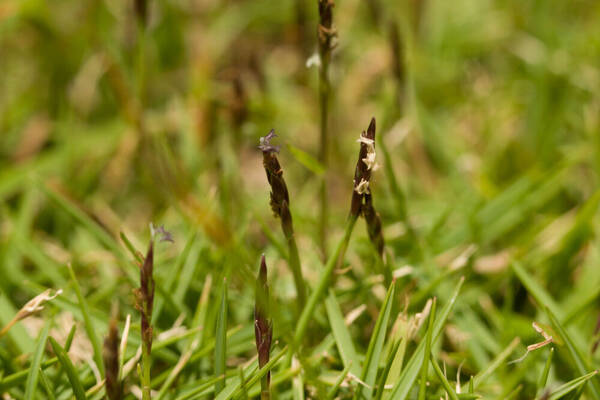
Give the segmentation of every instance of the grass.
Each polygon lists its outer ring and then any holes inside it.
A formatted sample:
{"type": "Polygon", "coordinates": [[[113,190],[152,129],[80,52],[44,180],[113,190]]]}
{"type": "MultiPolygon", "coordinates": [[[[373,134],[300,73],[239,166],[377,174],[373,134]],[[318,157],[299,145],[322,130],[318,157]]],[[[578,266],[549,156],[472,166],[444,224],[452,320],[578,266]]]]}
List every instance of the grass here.
{"type": "Polygon", "coordinates": [[[55,2],[4,0],[0,9],[0,239],[0,395],[13,399],[244,399],[248,398],[291,399],[600,399],[599,315],[600,93],[600,5],[590,0],[570,2],[338,0],[328,16],[326,0],[134,2],[55,2]],[[277,164],[267,180],[258,143],[274,128],[277,164]],[[153,240],[148,224],[165,225],[175,241],[170,245],[153,240]],[[268,205],[282,171],[286,181],[274,210],[268,205]],[[263,253],[266,273],[256,276],[263,253]],[[152,258],[144,251],[153,242],[152,258]]]}

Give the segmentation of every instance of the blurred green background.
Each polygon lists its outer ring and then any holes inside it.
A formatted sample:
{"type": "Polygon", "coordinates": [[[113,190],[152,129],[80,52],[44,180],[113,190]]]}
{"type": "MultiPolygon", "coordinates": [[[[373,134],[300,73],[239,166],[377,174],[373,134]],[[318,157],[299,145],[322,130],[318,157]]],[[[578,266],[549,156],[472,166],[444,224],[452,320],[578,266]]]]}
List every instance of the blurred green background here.
{"type": "MultiPolygon", "coordinates": [[[[45,287],[64,288],[70,285],[65,264],[71,261],[104,333],[112,299],[119,297],[124,313],[133,312],[130,291],[136,281],[135,269],[119,236],[122,231],[139,251],[147,247],[149,223],[164,224],[175,236],[174,246],[160,245],[156,270],[162,306],[156,321],[160,330],[168,329],[180,314],[192,315],[206,276],[229,278],[232,301],[231,326],[251,321],[254,278],[260,253],[266,253],[274,288],[276,336],[284,338],[293,332],[293,319],[286,310],[294,293],[278,222],[271,213],[258,139],[275,128],[305,275],[314,283],[323,259],[317,237],[318,194],[323,168],[316,160],[319,142],[318,72],[306,63],[316,51],[317,0],[149,0],[147,30],[141,29],[132,0],[3,0],[0,6],[0,320],[5,324],[22,304],[45,287]]],[[[391,266],[401,269],[399,300],[411,295],[410,312],[420,310],[429,295],[447,297],[459,275],[467,275],[466,289],[444,346],[448,368],[462,367],[466,376],[483,368],[517,335],[528,345],[540,339],[529,325],[544,313],[509,265],[516,258],[560,308],[571,329],[579,331],[590,363],[598,367],[600,359],[590,352],[599,305],[600,250],[597,236],[600,162],[600,2],[591,0],[338,0],[333,13],[338,36],[330,71],[332,90],[330,121],[331,150],[328,172],[331,246],[341,234],[349,208],[358,137],[373,115],[378,120],[377,147],[390,153],[371,183],[376,206],[382,217],[391,266]],[[477,340],[458,340],[463,333],[477,340]]],[[[353,328],[360,351],[365,351],[384,290],[375,278],[374,259],[362,221],[357,227],[346,259],[353,271],[338,281],[344,312],[366,303],[367,311],[353,328]]],[[[37,330],[19,326],[10,332],[15,345],[2,350],[6,371],[19,369],[11,358],[31,349],[37,330]]],[[[525,382],[524,398],[532,398],[530,371],[522,371],[517,382],[525,382]]],[[[507,366],[493,381],[502,382],[514,372],[507,366]]],[[[575,377],[566,369],[556,373],[563,381],[575,377]]],[[[236,355],[251,353],[252,346],[242,345],[236,355]]],[[[496,396],[504,393],[498,384],[488,390],[496,396]]]]}

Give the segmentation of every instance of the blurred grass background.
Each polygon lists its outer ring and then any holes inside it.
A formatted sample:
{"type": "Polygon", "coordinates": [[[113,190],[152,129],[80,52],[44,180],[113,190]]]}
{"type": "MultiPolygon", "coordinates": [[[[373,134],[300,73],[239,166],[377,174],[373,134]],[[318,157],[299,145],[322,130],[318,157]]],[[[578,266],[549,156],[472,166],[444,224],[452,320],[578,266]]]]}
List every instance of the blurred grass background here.
{"type": "MultiPolygon", "coordinates": [[[[181,0],[149,1],[147,30],[139,29],[133,2],[112,0],[4,0],[0,5],[0,321],[5,325],[25,302],[46,287],[65,289],[55,312],[78,314],[66,264],[71,262],[103,336],[112,301],[119,298],[122,316],[133,312],[131,289],[137,285],[136,269],[119,236],[123,232],[140,251],[146,248],[149,222],[164,224],[175,236],[174,246],[159,245],[157,266],[157,331],[169,329],[182,314],[188,326],[208,274],[217,287],[226,275],[230,286],[230,327],[241,325],[228,365],[252,355],[253,284],[260,253],[267,254],[274,306],[275,336],[285,343],[294,330],[292,278],[285,261],[284,239],[268,205],[268,188],[257,143],[273,127],[282,146],[280,159],[288,185],[305,278],[313,283],[322,267],[317,231],[319,181],[324,170],[314,159],[318,151],[318,71],[306,63],[316,51],[317,3],[311,0],[181,0]]],[[[338,36],[331,67],[332,93],[330,131],[333,144],[327,176],[331,209],[330,236],[340,237],[349,208],[358,136],[373,115],[378,119],[377,145],[390,153],[372,182],[375,203],[382,216],[390,264],[399,270],[397,301],[411,313],[419,311],[432,294],[447,300],[461,274],[468,278],[439,350],[452,379],[462,362],[463,383],[485,366],[517,336],[523,340],[511,358],[517,358],[539,337],[531,327],[532,320],[548,323],[541,294],[526,283],[528,276],[549,296],[591,367],[598,367],[600,360],[591,350],[600,302],[598,184],[600,169],[600,3],[595,1],[435,0],[339,0],[333,12],[338,36]]],[[[368,306],[351,328],[357,348],[364,353],[385,292],[376,275],[375,259],[362,222],[357,227],[346,261],[353,269],[337,280],[337,293],[345,313],[363,304],[368,306]]],[[[520,398],[534,398],[537,378],[547,355],[544,349],[530,355],[524,363],[495,369],[481,393],[503,399],[521,383],[520,398]]],[[[41,325],[30,322],[12,329],[0,349],[4,376],[23,368],[41,325]]],[[[340,366],[333,359],[326,365],[306,365],[307,392],[322,393],[323,376],[340,366]]],[[[558,350],[552,375],[558,383],[577,377],[568,354],[558,350]]],[[[171,348],[156,371],[171,363],[178,350],[171,348]]],[[[320,312],[316,322],[326,332],[327,318],[320,312]]],[[[199,370],[210,370],[208,360],[199,370]]]]}

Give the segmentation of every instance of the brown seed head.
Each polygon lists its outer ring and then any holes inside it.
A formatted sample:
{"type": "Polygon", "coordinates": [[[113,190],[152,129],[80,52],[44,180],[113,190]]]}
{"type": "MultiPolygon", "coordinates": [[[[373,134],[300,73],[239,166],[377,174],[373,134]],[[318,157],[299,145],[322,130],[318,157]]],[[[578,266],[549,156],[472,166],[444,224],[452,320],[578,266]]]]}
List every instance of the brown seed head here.
{"type": "Polygon", "coordinates": [[[269,290],[267,282],[267,268],[264,254],[262,255],[260,268],[256,284],[254,319],[255,335],[256,344],[259,362],[259,367],[263,366],[269,361],[272,338],[272,324],[268,317],[269,315],[269,290]]]}
{"type": "Polygon", "coordinates": [[[119,336],[116,316],[113,316],[110,322],[108,334],[104,341],[103,356],[105,368],[106,379],[105,383],[106,387],[106,395],[109,400],[120,400],[122,397],[122,386],[119,380],[119,336]]]}
{"type": "Polygon", "coordinates": [[[139,301],[138,308],[141,313],[141,325],[143,342],[144,342],[150,352],[152,341],[152,329],[151,322],[155,289],[155,284],[153,278],[153,240],[151,240],[148,251],[143,264],[140,270],[140,288],[138,292],[139,301]]]}
{"type": "Polygon", "coordinates": [[[148,0],[134,0],[134,7],[135,13],[139,23],[143,26],[146,26],[148,17],[148,0]]]}
{"type": "Polygon", "coordinates": [[[318,6],[319,10],[319,23],[318,28],[319,50],[322,56],[327,53],[332,49],[333,40],[337,33],[333,27],[333,14],[334,0],[319,0],[318,6]]]}
{"type": "Polygon", "coordinates": [[[274,130],[271,130],[268,135],[260,140],[259,148],[263,153],[263,163],[268,181],[271,187],[270,198],[270,204],[275,216],[281,217],[284,227],[288,222],[291,227],[291,217],[289,213],[289,195],[286,183],[283,177],[283,172],[276,155],[280,147],[271,145],[270,140],[275,137],[274,130]]]}
{"type": "Polygon", "coordinates": [[[359,216],[361,211],[364,195],[370,193],[369,187],[372,168],[366,160],[368,159],[369,152],[374,151],[375,141],[376,121],[373,117],[367,130],[361,133],[359,155],[355,170],[354,181],[354,185],[351,204],[351,215],[355,216],[359,216]]]}

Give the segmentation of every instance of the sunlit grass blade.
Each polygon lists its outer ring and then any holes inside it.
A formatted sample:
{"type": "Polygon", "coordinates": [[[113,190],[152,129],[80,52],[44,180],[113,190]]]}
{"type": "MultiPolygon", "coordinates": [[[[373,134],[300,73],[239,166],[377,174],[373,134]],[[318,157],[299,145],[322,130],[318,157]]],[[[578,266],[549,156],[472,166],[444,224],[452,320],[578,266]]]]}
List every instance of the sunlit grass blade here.
{"type": "Polygon", "coordinates": [[[424,354],[423,363],[421,367],[421,373],[419,389],[418,398],[420,400],[425,400],[429,366],[429,361],[431,357],[432,335],[433,328],[433,324],[435,317],[436,305],[438,301],[434,297],[428,321],[425,343],[425,350],[424,354]]]}
{"type": "Polygon", "coordinates": [[[41,331],[37,342],[26,383],[25,400],[33,400],[36,395],[37,386],[41,362],[43,357],[50,328],[52,324],[52,319],[48,318],[42,330],[41,331]]]}
{"type": "Polygon", "coordinates": [[[226,349],[227,337],[226,338],[227,324],[227,281],[224,279],[219,310],[217,317],[216,332],[215,359],[215,375],[224,377],[215,383],[215,393],[218,393],[225,388],[226,349]]]}
{"type": "Polygon", "coordinates": [[[93,324],[87,302],[82,294],[81,289],[74,273],[72,266],[68,264],[68,269],[78,301],[84,321],[84,326],[88,337],[92,345],[93,351],[93,359],[102,376],[104,376],[104,368],[102,356],[102,348],[97,335],[97,331],[93,324]]]}
{"type": "Polygon", "coordinates": [[[367,385],[359,385],[354,399],[364,398],[367,399],[372,399],[372,389],[375,385],[379,363],[387,331],[388,324],[392,308],[396,285],[394,281],[390,286],[380,310],[378,318],[371,336],[361,375],[361,380],[367,385]]]}
{"type": "Polygon", "coordinates": [[[76,400],[86,400],[85,392],[76,370],[68,356],[62,347],[58,343],[54,338],[50,337],[48,339],[59,361],[63,367],[66,373],[72,388],[76,400]]]}
{"type": "Polygon", "coordinates": [[[356,376],[360,376],[361,373],[360,364],[352,339],[350,332],[346,324],[334,292],[330,289],[328,297],[325,300],[325,304],[328,317],[334,338],[345,368],[349,367],[351,372],[356,376]]]}
{"type": "MultiPolygon", "coordinates": [[[[579,374],[584,375],[591,369],[587,364],[570,336],[563,327],[554,313],[546,306],[546,312],[550,319],[553,327],[563,340],[572,359],[573,360],[575,369],[579,374]]],[[[597,400],[600,400],[600,385],[597,379],[591,379],[589,387],[592,397],[597,400]]]]}
{"type": "Polygon", "coordinates": [[[598,371],[596,370],[587,374],[574,379],[564,384],[559,387],[554,391],[553,391],[548,400],[557,400],[561,398],[567,394],[581,386],[598,373],[598,371]]]}
{"type": "MultiPolygon", "coordinates": [[[[410,391],[417,377],[425,355],[425,340],[421,342],[407,363],[399,379],[394,388],[390,397],[395,400],[405,399],[410,391]]],[[[455,304],[463,284],[465,278],[461,278],[452,295],[439,314],[435,322],[432,334],[432,343],[436,343],[435,342],[441,333],[447,319],[455,304]]]]}

